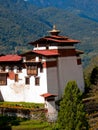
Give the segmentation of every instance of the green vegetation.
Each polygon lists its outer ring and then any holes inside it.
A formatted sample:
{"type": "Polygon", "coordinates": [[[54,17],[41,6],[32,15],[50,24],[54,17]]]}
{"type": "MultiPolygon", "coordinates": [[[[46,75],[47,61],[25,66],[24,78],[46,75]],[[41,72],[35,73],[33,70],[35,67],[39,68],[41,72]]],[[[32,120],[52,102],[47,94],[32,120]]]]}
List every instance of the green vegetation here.
{"type": "Polygon", "coordinates": [[[51,125],[47,122],[40,121],[36,120],[28,120],[30,121],[25,121],[21,122],[19,126],[12,126],[12,130],[34,130],[32,129],[36,130],[34,129],[39,130],[47,130],[51,129],[50,126],[51,125]]]}
{"type": "Polygon", "coordinates": [[[97,63],[96,65],[92,67],[91,71],[88,71],[90,72],[86,74],[85,79],[85,84],[86,82],[85,87],[89,89],[88,90],[86,94],[86,97],[90,97],[88,96],[93,97],[95,97],[93,96],[98,97],[97,94],[98,96],[98,68],[97,63]]]}
{"type": "MultiPolygon", "coordinates": [[[[30,119],[30,120],[26,118],[22,118],[14,116],[7,116],[1,115],[0,118],[0,130],[2,129],[3,130],[52,130],[49,128],[51,128],[50,124],[46,121],[46,119],[43,114],[45,113],[40,113],[41,115],[41,119],[39,118],[35,120],[30,119]]],[[[27,110],[34,110],[34,113],[36,113],[37,116],[38,112],[37,111],[35,112],[35,110],[42,109],[44,108],[44,104],[33,103],[17,102],[0,102],[0,107],[8,108],[12,108],[10,110],[11,113],[11,110],[16,109],[14,110],[18,109],[17,110],[21,109],[22,110],[23,108],[23,112],[28,113],[29,111],[27,110]]]]}
{"type": "Polygon", "coordinates": [[[84,70],[84,72],[86,76],[90,74],[92,71],[94,67],[98,66],[98,55],[97,55],[93,57],[88,65],[84,70]]]}
{"type": "MultiPolygon", "coordinates": [[[[88,92],[86,92],[85,99],[83,100],[84,102],[86,101],[85,107],[88,114],[86,115],[85,116],[84,106],[82,102],[82,98],[83,98],[82,94],[79,90],[75,81],[70,81],[67,85],[65,89],[64,94],[61,100],[60,105],[60,109],[57,122],[55,123],[51,123],[47,122],[45,118],[43,118],[35,120],[31,120],[23,118],[6,116],[0,116],[0,129],[5,130],[65,130],[63,129],[70,130],[88,130],[88,123],[89,123],[90,128],[89,130],[94,130],[97,128],[98,122],[97,124],[98,116],[97,108],[98,102],[98,88],[97,90],[98,85],[93,85],[90,81],[90,77],[93,71],[96,67],[94,69],[93,67],[91,74],[90,73],[89,78],[86,79],[86,84],[88,88],[88,92]],[[96,97],[97,95],[97,99],[96,97]],[[87,120],[86,118],[87,116],[87,120]],[[87,121],[88,118],[88,122],[87,121]]],[[[0,102],[0,106],[18,108],[18,107],[32,109],[39,108],[43,108],[43,104],[38,104],[19,102],[14,103],[10,102],[0,102]]],[[[97,71],[94,71],[95,73],[93,74],[97,75],[97,71]]],[[[96,76],[95,77],[96,80],[96,76]]]]}
{"type": "Polygon", "coordinates": [[[59,129],[62,130],[88,130],[88,125],[86,117],[86,112],[85,114],[84,106],[82,102],[82,94],[79,89],[75,81],[72,81],[68,82],[68,83],[65,89],[64,94],[60,103],[60,109],[59,113],[58,118],[59,129]]]}
{"type": "Polygon", "coordinates": [[[30,120],[23,118],[12,117],[4,116],[0,116],[0,130],[51,130],[51,126],[48,122],[41,120],[30,120]]]}
{"type": "MultiPolygon", "coordinates": [[[[86,90],[83,101],[84,101],[85,107],[88,114],[88,121],[90,126],[90,130],[94,130],[98,128],[98,64],[94,64],[98,62],[97,59],[96,62],[92,62],[90,66],[87,68],[86,73],[87,71],[85,78],[85,84],[86,90]]],[[[95,60],[96,58],[96,57],[94,58],[95,60]]]]}
{"type": "Polygon", "coordinates": [[[97,85],[98,83],[98,67],[95,67],[92,71],[90,78],[91,84],[97,85]]]}
{"type": "Polygon", "coordinates": [[[14,107],[19,108],[32,109],[40,108],[44,108],[44,104],[33,103],[19,102],[0,102],[0,107],[7,107],[16,108],[14,107]]]}
{"type": "Polygon", "coordinates": [[[61,30],[61,34],[66,36],[66,35],[72,38],[80,40],[82,43],[77,46],[78,48],[83,50],[85,53],[83,56],[83,64],[84,62],[86,66],[93,55],[94,56],[98,54],[98,43],[97,45],[98,37],[98,31],[97,26],[98,28],[98,22],[95,20],[91,19],[88,17],[83,17],[85,16],[79,14],[81,13],[77,10],[73,10],[71,11],[59,9],[54,7],[42,8],[37,7],[29,3],[25,2],[22,0],[0,0],[0,30],[1,28],[0,35],[0,52],[5,54],[12,53],[12,54],[17,53],[19,54],[23,52],[27,51],[31,49],[31,47],[28,43],[37,39],[45,35],[47,35],[47,31],[52,29],[52,25],[56,24],[57,28],[61,30]]]}

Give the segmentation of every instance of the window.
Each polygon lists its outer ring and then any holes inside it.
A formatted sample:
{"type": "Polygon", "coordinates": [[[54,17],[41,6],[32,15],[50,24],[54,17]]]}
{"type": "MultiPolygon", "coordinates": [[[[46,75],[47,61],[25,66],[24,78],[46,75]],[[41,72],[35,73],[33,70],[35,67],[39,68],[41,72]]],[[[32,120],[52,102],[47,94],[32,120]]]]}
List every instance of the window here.
{"type": "Polygon", "coordinates": [[[40,77],[35,77],[35,85],[40,85],[40,77]]]}
{"type": "Polygon", "coordinates": [[[25,83],[26,85],[30,84],[30,78],[29,77],[25,77],[25,83]]]}
{"type": "Polygon", "coordinates": [[[0,73],[0,85],[7,85],[7,73],[0,73]]]}
{"type": "Polygon", "coordinates": [[[15,82],[18,82],[18,74],[15,74],[15,82]]]}
{"type": "Polygon", "coordinates": [[[27,75],[32,75],[36,76],[38,72],[37,67],[38,66],[31,66],[27,67],[27,75]]]}
{"type": "Polygon", "coordinates": [[[43,70],[43,65],[41,65],[40,67],[40,71],[42,74],[43,70]]]}

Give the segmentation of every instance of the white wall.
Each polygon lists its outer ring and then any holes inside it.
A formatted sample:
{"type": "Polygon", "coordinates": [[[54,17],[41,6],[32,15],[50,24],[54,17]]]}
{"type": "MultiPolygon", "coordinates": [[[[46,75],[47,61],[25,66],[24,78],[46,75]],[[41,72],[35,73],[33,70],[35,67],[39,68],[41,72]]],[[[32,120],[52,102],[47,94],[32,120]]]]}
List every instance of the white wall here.
{"type": "MultiPolygon", "coordinates": [[[[30,77],[30,85],[25,85],[25,78],[27,75],[26,69],[24,69],[23,68],[22,73],[18,73],[19,75],[19,81],[18,83],[13,80],[7,79],[7,86],[0,86],[0,89],[3,97],[5,101],[22,101],[29,102],[44,103],[44,98],[39,95],[49,92],[47,93],[57,94],[60,99],[64,91],[66,85],[68,81],[73,80],[75,80],[76,81],[78,85],[81,90],[84,90],[84,85],[83,74],[82,67],[81,65],[77,65],[77,57],[75,56],[71,57],[59,57],[58,60],[58,66],[56,67],[49,67],[48,69],[44,68],[42,73],[40,73],[40,69],[38,69],[38,77],[40,77],[40,85],[38,86],[35,85],[35,77],[33,76],[30,77]]],[[[48,61],[52,60],[53,61],[55,59],[51,59],[48,61]]],[[[46,61],[46,59],[43,60],[46,61]]]]}
{"type": "Polygon", "coordinates": [[[47,107],[46,107],[48,111],[47,113],[47,117],[49,121],[53,122],[57,120],[58,113],[55,106],[55,101],[46,101],[47,107]]]}
{"type": "Polygon", "coordinates": [[[46,73],[46,69],[44,68],[43,72],[38,74],[38,77],[40,77],[40,86],[35,86],[35,80],[33,75],[30,80],[31,83],[29,93],[27,97],[26,95],[26,101],[28,102],[32,101],[33,102],[40,103],[44,103],[44,98],[41,96],[39,95],[46,93],[47,93],[47,78],[45,77],[47,77],[46,73]]]}
{"type": "Polygon", "coordinates": [[[36,86],[35,84],[35,80],[34,76],[31,76],[30,79],[30,85],[25,85],[25,77],[27,76],[26,69],[24,69],[23,68],[22,73],[18,73],[19,75],[18,74],[19,78],[19,82],[15,82],[14,80],[7,79],[7,85],[3,86],[0,86],[1,93],[5,101],[22,102],[20,101],[25,102],[29,102],[44,103],[44,98],[40,96],[41,94],[46,93],[47,93],[47,79],[46,70],[45,67],[42,73],[40,73],[39,69],[38,72],[38,77],[40,77],[40,86],[36,86]]]}

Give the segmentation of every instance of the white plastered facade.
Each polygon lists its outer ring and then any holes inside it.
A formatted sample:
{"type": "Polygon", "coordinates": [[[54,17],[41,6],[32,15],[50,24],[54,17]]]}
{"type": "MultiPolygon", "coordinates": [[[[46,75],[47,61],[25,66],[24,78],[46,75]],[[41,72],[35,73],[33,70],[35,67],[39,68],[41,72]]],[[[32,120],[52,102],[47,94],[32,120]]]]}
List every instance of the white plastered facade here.
{"type": "MultiPolygon", "coordinates": [[[[45,93],[51,93],[57,95],[57,100],[60,99],[64,91],[66,85],[69,81],[74,80],[76,81],[78,86],[80,89],[80,90],[84,91],[84,82],[83,75],[82,64],[77,64],[77,56],[71,56],[59,57],[59,56],[55,58],[50,58],[42,57],[42,62],[50,62],[55,61],[57,62],[57,66],[43,68],[43,72],[40,72],[40,70],[38,67],[38,73],[37,77],[40,77],[40,83],[39,85],[35,85],[35,76],[30,76],[30,84],[26,85],[25,82],[25,77],[28,77],[26,68],[23,68],[21,73],[18,73],[19,80],[16,83],[15,81],[8,78],[7,79],[7,85],[0,86],[0,90],[4,101],[22,102],[31,102],[40,103],[44,103],[44,98],[39,95],[41,95],[45,93]]],[[[53,49],[68,49],[75,48],[70,46],[64,47],[52,47],[52,46],[48,49],[52,50],[53,49]]],[[[39,50],[42,50],[46,48],[41,48],[39,47],[39,50]]],[[[37,55],[37,60],[39,59],[37,55]]],[[[35,48],[35,50],[38,49],[38,48],[35,48]]],[[[15,68],[14,71],[15,72],[16,72],[15,68]]]]}

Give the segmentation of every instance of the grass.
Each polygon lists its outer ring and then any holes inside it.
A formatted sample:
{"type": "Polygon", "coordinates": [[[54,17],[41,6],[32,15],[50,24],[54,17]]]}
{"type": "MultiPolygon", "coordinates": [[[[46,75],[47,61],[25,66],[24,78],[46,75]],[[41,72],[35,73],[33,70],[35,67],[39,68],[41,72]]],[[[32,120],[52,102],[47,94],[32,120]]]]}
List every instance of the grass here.
{"type": "MultiPolygon", "coordinates": [[[[24,118],[17,117],[13,117],[9,116],[0,115],[0,130],[51,130],[51,126],[50,125],[44,118],[42,119],[32,120],[24,118]]],[[[11,108],[15,108],[20,109],[18,108],[29,109],[35,109],[33,110],[41,108],[43,109],[44,108],[44,104],[33,103],[17,102],[0,102],[0,107],[11,108]]]]}
{"type": "MultiPolygon", "coordinates": [[[[41,120],[42,119],[38,120],[31,120],[23,118],[16,117],[6,116],[0,115],[0,130],[51,130],[51,126],[50,125],[47,121],[43,119],[41,120]]],[[[44,104],[33,103],[17,102],[0,102],[0,107],[15,108],[20,109],[18,108],[28,109],[32,109],[36,110],[34,109],[44,108],[44,104]]]]}
{"type": "Polygon", "coordinates": [[[50,123],[46,122],[48,121],[42,120],[31,120],[23,118],[14,117],[2,116],[1,114],[0,119],[0,130],[52,130],[50,123]]]}
{"type": "Polygon", "coordinates": [[[44,108],[44,104],[38,103],[33,103],[19,102],[0,102],[0,107],[15,107],[26,108],[33,109],[40,108],[44,108]]]}
{"type": "Polygon", "coordinates": [[[51,130],[50,124],[48,122],[44,122],[39,120],[26,120],[28,121],[24,121],[19,124],[21,125],[16,126],[12,126],[12,130],[51,130]]]}

